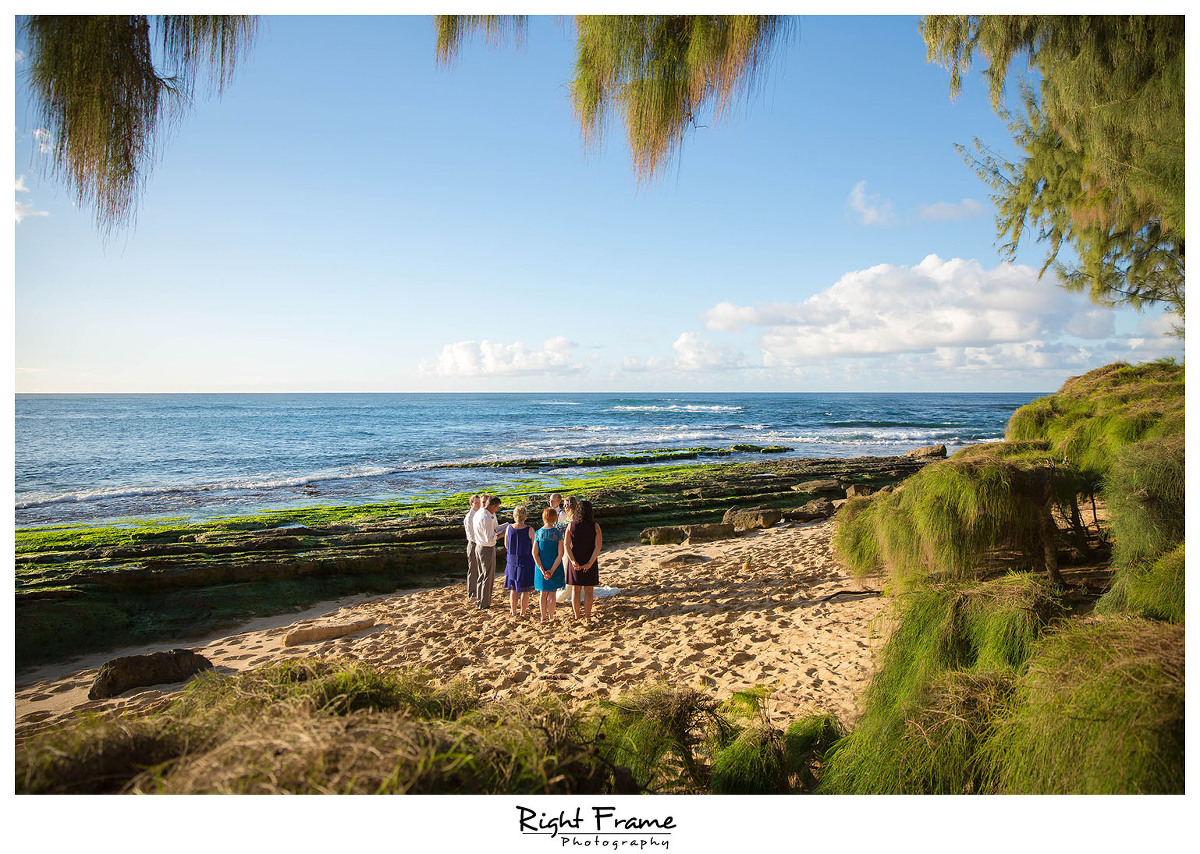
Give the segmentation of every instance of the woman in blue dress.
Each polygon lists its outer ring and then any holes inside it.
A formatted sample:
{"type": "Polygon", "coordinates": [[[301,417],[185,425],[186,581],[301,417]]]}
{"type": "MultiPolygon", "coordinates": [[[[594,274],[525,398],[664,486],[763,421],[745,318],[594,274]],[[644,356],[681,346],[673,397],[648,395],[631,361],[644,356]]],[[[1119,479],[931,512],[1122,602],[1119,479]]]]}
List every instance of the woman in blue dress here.
{"type": "Polygon", "coordinates": [[[552,620],[554,616],[557,591],[565,587],[565,573],[563,564],[564,548],[564,530],[557,527],[558,513],[554,508],[548,508],[543,511],[544,526],[536,532],[533,556],[537,570],[534,575],[534,588],[540,592],[540,621],[545,622],[552,620]]]}
{"type": "Polygon", "coordinates": [[[527,509],[523,504],[514,508],[514,524],[510,525],[505,534],[505,544],[507,553],[504,588],[510,590],[511,612],[513,616],[526,616],[529,594],[534,588],[535,562],[533,556],[534,533],[532,528],[524,524],[527,514],[527,509]]]}

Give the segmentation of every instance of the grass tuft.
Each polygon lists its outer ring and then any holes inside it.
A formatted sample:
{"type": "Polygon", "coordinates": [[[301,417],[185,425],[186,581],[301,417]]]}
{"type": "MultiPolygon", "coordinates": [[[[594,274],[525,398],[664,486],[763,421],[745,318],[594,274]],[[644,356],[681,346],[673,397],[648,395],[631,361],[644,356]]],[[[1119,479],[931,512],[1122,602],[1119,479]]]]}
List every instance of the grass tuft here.
{"type": "Polygon", "coordinates": [[[1118,568],[1112,586],[1096,603],[1096,610],[1102,613],[1121,613],[1182,624],[1185,616],[1185,545],[1181,542],[1176,548],[1154,561],[1134,562],[1127,566],[1118,568]]]}
{"type": "Polygon", "coordinates": [[[722,716],[717,701],[691,688],[674,688],[663,681],[635,688],[615,701],[605,701],[600,704],[601,715],[596,735],[598,747],[607,760],[616,765],[628,767],[640,789],[656,791],[702,788],[706,782],[704,770],[697,759],[696,748],[707,741],[719,747],[732,741],[737,729],[722,716]]]}
{"type": "Polygon", "coordinates": [[[361,665],[302,659],[236,675],[198,679],[179,699],[142,715],[94,717],[34,734],[17,744],[16,785],[19,792],[250,793],[487,793],[594,794],[615,790],[614,771],[581,736],[585,720],[553,697],[541,696],[480,704],[472,691],[458,685],[437,688],[423,672],[372,671],[361,665]]]}
{"type": "Polygon", "coordinates": [[[854,731],[836,743],[826,754],[819,790],[837,794],[920,793],[977,791],[980,784],[979,768],[971,756],[985,712],[993,708],[1004,679],[1015,678],[1045,627],[1063,611],[1055,587],[1041,577],[1012,574],[971,587],[924,588],[902,596],[897,603],[896,626],[877,657],[877,669],[862,697],[863,713],[854,731]],[[974,710],[980,713],[961,722],[962,729],[935,727],[936,718],[949,710],[974,710]]]}
{"type": "Polygon", "coordinates": [[[1045,565],[1047,538],[1052,551],[1055,547],[1050,510],[1055,481],[1071,475],[1050,464],[1044,452],[1033,456],[1006,453],[1007,448],[988,445],[989,453],[978,451],[929,465],[892,492],[848,501],[838,518],[833,547],[841,560],[857,576],[887,571],[893,590],[902,591],[926,582],[968,581],[979,576],[988,563],[1006,555],[1010,563],[1031,568],[1045,565]]]}
{"type": "Polygon", "coordinates": [[[1145,620],[1069,623],[1046,636],[1031,659],[1026,673],[1015,684],[1012,700],[993,722],[993,731],[982,750],[990,768],[988,786],[997,792],[1019,794],[1116,794],[1183,793],[1184,785],[1184,628],[1145,620]]]}
{"type": "Polygon", "coordinates": [[[1104,491],[1114,543],[1114,562],[1120,567],[1137,561],[1152,560],[1169,551],[1184,539],[1185,507],[1185,448],[1183,435],[1167,439],[1142,441],[1121,449],[1107,475],[1104,491]]]}
{"type": "Polygon", "coordinates": [[[789,775],[785,757],[784,743],[773,729],[761,722],[747,727],[728,745],[715,755],[711,771],[711,791],[716,794],[776,794],[789,792],[789,775]]]}

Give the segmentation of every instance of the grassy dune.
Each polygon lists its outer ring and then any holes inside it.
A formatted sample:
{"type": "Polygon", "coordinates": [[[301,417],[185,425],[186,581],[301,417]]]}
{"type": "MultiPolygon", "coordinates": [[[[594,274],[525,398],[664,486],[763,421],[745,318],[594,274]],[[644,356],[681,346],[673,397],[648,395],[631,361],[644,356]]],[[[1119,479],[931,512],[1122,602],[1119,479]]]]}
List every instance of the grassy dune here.
{"type": "Polygon", "coordinates": [[[878,659],[878,669],[864,695],[864,712],[854,731],[836,743],[824,758],[819,790],[834,793],[1130,793],[1183,791],[1184,454],[1183,415],[1184,370],[1171,362],[1111,365],[1067,381],[1059,392],[1014,412],[1002,444],[976,446],[924,469],[891,493],[848,501],[839,518],[834,548],[853,573],[887,572],[894,594],[896,627],[878,659]],[[1079,504],[1100,494],[1107,501],[1108,529],[1096,532],[1112,543],[1114,583],[1095,605],[1096,615],[1072,612],[1059,567],[1060,554],[1089,549],[1079,504]]]}

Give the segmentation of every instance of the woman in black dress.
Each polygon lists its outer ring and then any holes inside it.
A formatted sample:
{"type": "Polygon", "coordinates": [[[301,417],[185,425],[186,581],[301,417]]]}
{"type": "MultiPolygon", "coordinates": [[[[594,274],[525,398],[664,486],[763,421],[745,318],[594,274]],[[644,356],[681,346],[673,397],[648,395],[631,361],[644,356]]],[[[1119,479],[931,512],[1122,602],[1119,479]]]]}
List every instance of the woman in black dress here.
{"type": "Polygon", "coordinates": [[[567,583],[573,586],[571,597],[572,610],[576,618],[580,618],[581,606],[585,618],[591,617],[594,588],[599,582],[597,559],[602,546],[602,533],[599,525],[594,522],[592,503],[586,500],[579,502],[572,521],[568,526],[565,539],[565,554],[568,558],[567,583]]]}

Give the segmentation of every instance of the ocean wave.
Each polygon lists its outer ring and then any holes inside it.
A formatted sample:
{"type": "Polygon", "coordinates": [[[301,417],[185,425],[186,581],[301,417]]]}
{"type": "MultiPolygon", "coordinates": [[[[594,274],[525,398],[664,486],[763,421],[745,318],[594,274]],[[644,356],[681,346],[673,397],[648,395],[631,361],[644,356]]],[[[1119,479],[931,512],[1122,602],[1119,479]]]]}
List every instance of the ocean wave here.
{"type": "Polygon", "coordinates": [[[677,404],[663,405],[649,404],[645,405],[614,405],[610,411],[638,412],[737,412],[744,411],[744,407],[740,406],[724,405],[677,404]]]}
{"type": "Polygon", "coordinates": [[[217,482],[180,485],[147,485],[97,488],[32,497],[17,501],[14,508],[23,510],[46,506],[148,497],[179,496],[227,491],[257,491],[300,487],[322,483],[377,477],[412,470],[421,466],[397,467],[361,467],[349,471],[286,476],[263,475],[256,478],[238,479],[217,482]]]}

